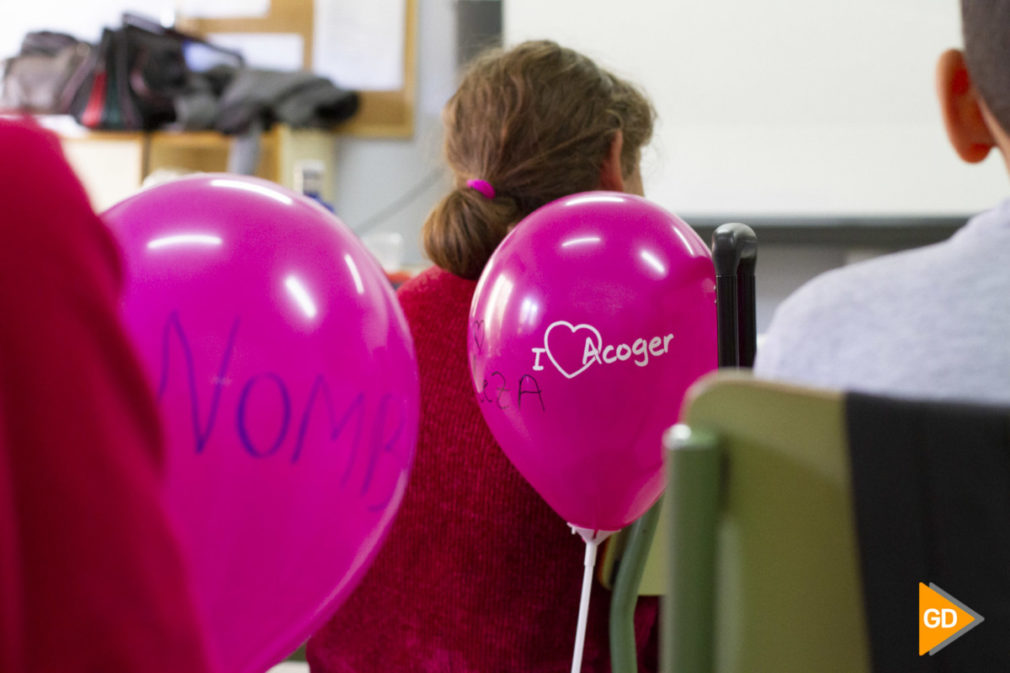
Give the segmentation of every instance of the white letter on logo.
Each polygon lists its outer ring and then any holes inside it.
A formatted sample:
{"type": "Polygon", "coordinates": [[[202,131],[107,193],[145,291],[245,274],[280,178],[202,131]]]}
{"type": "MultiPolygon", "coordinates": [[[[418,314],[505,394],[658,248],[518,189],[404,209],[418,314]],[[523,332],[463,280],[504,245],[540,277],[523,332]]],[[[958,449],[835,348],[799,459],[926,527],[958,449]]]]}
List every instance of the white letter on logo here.
{"type": "Polygon", "coordinates": [[[634,341],[632,348],[633,353],[642,357],[633,361],[637,366],[646,366],[648,363],[648,356],[647,343],[645,339],[639,338],[634,341]]]}
{"type": "Polygon", "coordinates": [[[533,371],[541,371],[545,368],[540,364],[540,358],[541,354],[545,352],[545,348],[532,348],[532,350],[535,355],[535,359],[533,367],[533,371]]]}
{"type": "Polygon", "coordinates": [[[588,364],[593,360],[599,363],[600,361],[600,356],[598,348],[591,338],[587,338],[585,345],[583,359],[582,363],[584,366],[588,364]]]}

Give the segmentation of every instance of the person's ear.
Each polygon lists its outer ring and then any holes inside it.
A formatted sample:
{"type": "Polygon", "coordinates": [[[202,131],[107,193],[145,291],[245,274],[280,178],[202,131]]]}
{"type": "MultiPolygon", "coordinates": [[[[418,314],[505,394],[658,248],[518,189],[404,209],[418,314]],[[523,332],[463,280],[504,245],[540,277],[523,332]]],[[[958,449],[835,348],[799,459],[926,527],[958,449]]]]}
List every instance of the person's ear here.
{"type": "Polygon", "coordinates": [[[949,141],[959,156],[966,162],[975,163],[983,161],[996,144],[982,111],[982,103],[972,82],[960,50],[950,49],[941,55],[936,68],[937,90],[941,111],[949,141]]]}
{"type": "Polygon", "coordinates": [[[610,147],[601,167],[600,180],[600,189],[614,191],[624,191],[624,180],[621,162],[621,155],[623,147],[623,133],[619,128],[615,134],[611,143],[610,147]]]}

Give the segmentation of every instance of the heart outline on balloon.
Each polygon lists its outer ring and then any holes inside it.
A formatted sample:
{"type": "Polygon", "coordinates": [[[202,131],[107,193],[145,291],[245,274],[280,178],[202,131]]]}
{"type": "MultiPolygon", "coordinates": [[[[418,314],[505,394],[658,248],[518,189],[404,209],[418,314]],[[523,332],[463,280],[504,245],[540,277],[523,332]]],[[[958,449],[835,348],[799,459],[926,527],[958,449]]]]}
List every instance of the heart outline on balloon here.
{"type": "Polygon", "coordinates": [[[574,325],[566,320],[559,320],[549,325],[544,334],[544,349],[549,359],[559,371],[568,379],[572,379],[586,370],[595,362],[595,359],[591,359],[580,368],[572,373],[569,373],[556,359],[550,349],[549,342],[549,338],[550,334],[554,328],[562,325],[567,327],[574,334],[582,329],[589,329],[596,337],[596,346],[598,352],[602,347],[602,336],[598,330],[591,325],[583,323],[578,325],[574,325]]]}

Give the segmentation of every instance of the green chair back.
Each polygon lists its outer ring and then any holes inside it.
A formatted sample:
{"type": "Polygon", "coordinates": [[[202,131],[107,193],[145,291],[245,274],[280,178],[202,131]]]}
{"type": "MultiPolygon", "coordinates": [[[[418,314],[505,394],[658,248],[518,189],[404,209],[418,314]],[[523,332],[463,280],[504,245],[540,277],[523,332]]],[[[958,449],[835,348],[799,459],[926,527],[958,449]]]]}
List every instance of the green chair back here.
{"type": "Polygon", "coordinates": [[[869,670],[868,644],[863,613],[842,398],[839,393],[808,390],[754,379],[746,375],[717,373],[694,388],[681,424],[665,437],[669,485],[666,498],[669,509],[671,585],[665,608],[664,655],[670,673],[773,671],[777,673],[856,673],[869,670]]]}
{"type": "Polygon", "coordinates": [[[665,436],[669,487],[660,524],[654,511],[631,529],[614,589],[614,606],[611,625],[615,670],[634,671],[633,641],[628,642],[628,607],[639,592],[643,565],[664,563],[668,566],[669,590],[664,600],[664,663],[668,673],[738,673],[760,671],[783,673],[856,673],[869,670],[868,644],[863,609],[841,394],[756,380],[746,374],[719,372],[694,387],[680,424],[665,436]],[[649,546],[649,527],[657,527],[669,536],[667,547],[649,546]]]}

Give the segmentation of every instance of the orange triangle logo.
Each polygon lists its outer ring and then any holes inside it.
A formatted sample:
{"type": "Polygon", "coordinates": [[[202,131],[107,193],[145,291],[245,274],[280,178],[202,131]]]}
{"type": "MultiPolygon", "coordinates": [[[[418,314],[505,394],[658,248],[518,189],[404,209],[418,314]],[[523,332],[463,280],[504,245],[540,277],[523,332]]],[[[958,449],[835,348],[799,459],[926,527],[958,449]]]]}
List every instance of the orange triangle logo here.
{"type": "Polygon", "coordinates": [[[984,621],[982,616],[932,583],[928,586],[919,582],[919,655],[934,654],[984,621]]]}

